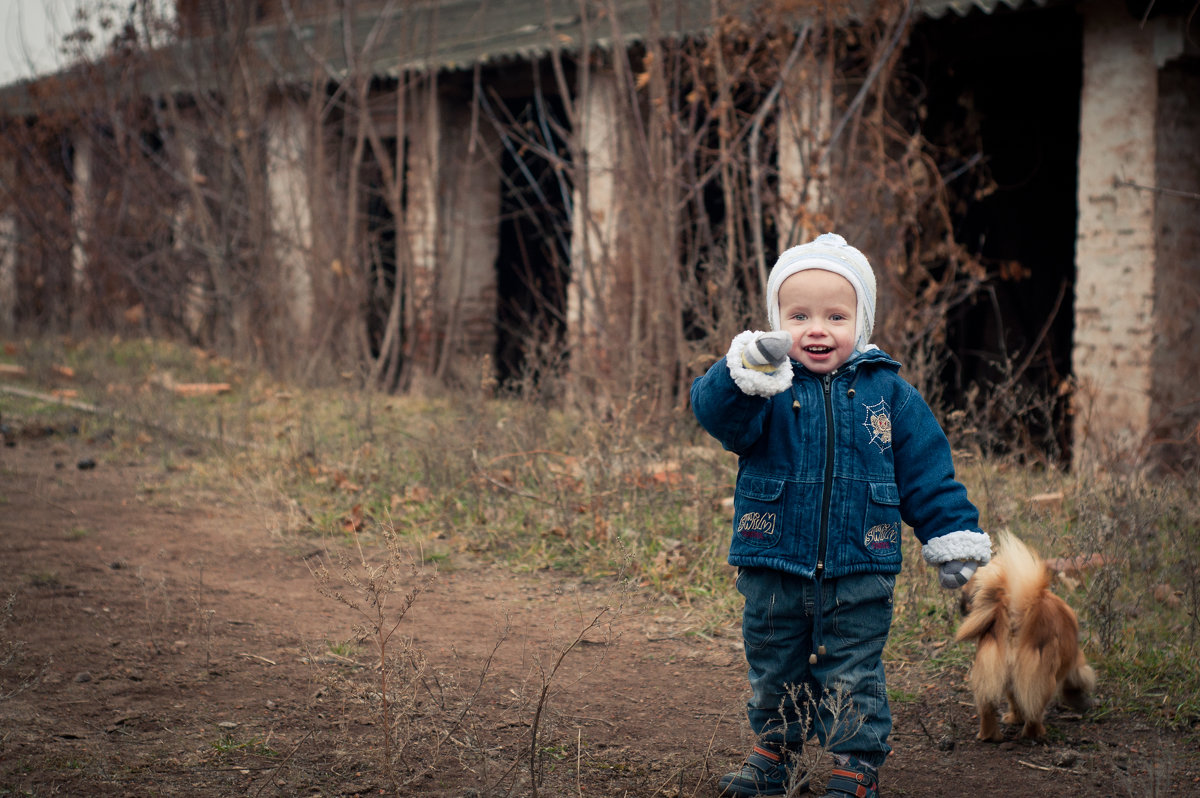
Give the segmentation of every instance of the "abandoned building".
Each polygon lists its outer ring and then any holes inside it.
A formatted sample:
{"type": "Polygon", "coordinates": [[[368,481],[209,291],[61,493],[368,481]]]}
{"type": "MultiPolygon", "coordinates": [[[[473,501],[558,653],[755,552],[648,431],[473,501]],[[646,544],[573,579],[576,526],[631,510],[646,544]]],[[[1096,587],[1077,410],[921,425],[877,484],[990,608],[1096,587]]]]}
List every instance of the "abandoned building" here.
{"type": "MultiPolygon", "coordinates": [[[[857,102],[870,102],[875,66],[908,75],[913,105],[898,110],[944,155],[937,178],[952,188],[944,223],[983,271],[957,274],[973,291],[971,302],[951,303],[937,338],[953,355],[937,374],[951,403],[1002,358],[1009,366],[988,385],[1029,375],[1063,407],[1063,450],[1076,467],[1148,461],[1194,462],[1200,449],[1200,67],[1200,27],[1193,6],[1173,0],[917,0],[864,7],[802,1],[715,4],[693,0],[539,0],[328,3],[324,0],[177,0],[175,39],[149,52],[114,44],[112,56],[80,68],[0,89],[0,334],[37,330],[130,329],[165,333],[312,373],[319,363],[363,362],[375,383],[396,390],[428,377],[514,381],[563,357],[578,379],[612,379],[628,367],[630,341],[666,341],[632,356],[676,386],[698,371],[698,359],[752,318],[774,253],[835,225],[882,270],[903,272],[925,220],[880,221],[877,207],[852,198],[827,153],[855,139],[857,102]],[[664,59],[683,63],[672,43],[715,40],[734,27],[751,32],[781,25],[790,39],[731,48],[728,64],[696,58],[691,88],[721,95],[698,102],[684,80],[663,85],[664,59]],[[706,131],[704,175],[669,136],[654,135],[664,105],[678,112],[738,110],[741,127],[706,131]],[[874,58],[854,81],[841,79],[842,62],[807,46],[831,26],[849,31],[842,53],[855,54],[873,30],[874,58]],[[775,78],[749,91],[720,79],[740,55],[772,47],[775,78]],[[735,166],[737,147],[746,190],[681,191],[735,166]],[[703,318],[701,304],[744,292],[743,315],[703,318]],[[694,294],[682,291],[670,263],[707,269],[694,294]],[[969,177],[979,165],[988,169],[986,185],[969,177]]],[[[880,331],[900,341],[906,298],[881,298],[880,331]]]]}

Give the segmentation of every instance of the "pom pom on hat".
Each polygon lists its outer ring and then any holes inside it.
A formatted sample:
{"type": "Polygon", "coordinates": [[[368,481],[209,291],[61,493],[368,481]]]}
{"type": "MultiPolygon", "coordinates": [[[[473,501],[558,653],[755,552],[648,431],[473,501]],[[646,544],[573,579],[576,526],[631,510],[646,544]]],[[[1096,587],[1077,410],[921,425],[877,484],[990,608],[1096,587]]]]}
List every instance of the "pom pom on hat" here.
{"type": "Polygon", "coordinates": [[[868,260],[859,250],[848,244],[842,236],[834,233],[825,233],[808,243],[789,248],[780,255],[769,276],[767,290],[767,309],[771,330],[780,330],[779,290],[784,280],[796,273],[808,269],[821,269],[841,275],[848,280],[854,289],[857,298],[856,321],[856,351],[865,351],[873,347],[869,342],[874,326],[876,302],[876,282],[873,270],[868,260]]]}

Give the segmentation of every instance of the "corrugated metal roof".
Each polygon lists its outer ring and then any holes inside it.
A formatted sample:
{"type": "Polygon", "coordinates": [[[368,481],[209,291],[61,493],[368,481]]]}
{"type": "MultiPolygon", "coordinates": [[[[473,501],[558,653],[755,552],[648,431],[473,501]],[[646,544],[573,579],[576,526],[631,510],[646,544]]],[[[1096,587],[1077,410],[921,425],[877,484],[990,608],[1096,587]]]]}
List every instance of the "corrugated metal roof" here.
{"type": "MultiPolygon", "coordinates": [[[[348,40],[360,43],[374,42],[369,57],[377,74],[397,74],[403,70],[462,69],[498,61],[537,58],[557,49],[568,51],[609,46],[615,41],[637,41],[649,35],[685,35],[703,32],[712,24],[712,0],[667,0],[655,14],[646,0],[608,0],[582,3],[577,0],[492,0],[435,0],[431,2],[405,4],[384,15],[357,18],[352,24],[348,40]]],[[[283,57],[302,62],[299,41],[341,43],[344,30],[339,20],[330,25],[320,21],[290,28],[294,44],[283,57]]],[[[278,29],[259,31],[260,50],[266,54],[278,40],[278,29]]],[[[346,61],[334,48],[330,66],[346,68],[346,61]]]]}
{"type": "Polygon", "coordinates": [[[1044,6],[1047,0],[922,0],[919,4],[922,15],[940,19],[948,12],[952,11],[960,16],[964,16],[972,11],[977,9],[989,14],[995,11],[997,7],[1003,6],[1014,10],[1026,4],[1031,3],[1039,7],[1044,6]]]}
{"type": "MultiPolygon", "coordinates": [[[[461,69],[498,61],[538,58],[555,49],[570,51],[611,46],[614,41],[633,42],[656,36],[698,35],[711,30],[715,7],[727,14],[748,16],[763,3],[752,0],[715,3],[711,0],[664,0],[660,3],[649,3],[644,0],[602,0],[596,3],[573,0],[432,0],[428,2],[403,4],[388,14],[354,21],[349,40],[365,44],[374,34],[375,45],[370,59],[376,73],[394,75],[404,70],[461,69]]],[[[917,14],[940,18],[950,11],[963,16],[976,8],[990,14],[1000,5],[1015,9],[1029,1],[1041,6],[1046,0],[915,0],[917,14]]],[[[323,38],[341,43],[343,31],[340,21],[328,26],[322,22],[291,27],[293,45],[285,57],[299,59],[302,41],[314,42],[323,38]]],[[[263,53],[272,52],[272,43],[278,43],[278,27],[257,33],[263,53]]],[[[345,69],[345,60],[334,56],[330,64],[345,69]]],[[[861,0],[850,0],[850,7],[867,4],[861,0]]]]}
{"type": "MultiPolygon", "coordinates": [[[[254,47],[271,69],[262,78],[269,81],[309,80],[318,69],[336,78],[349,73],[354,58],[364,58],[371,74],[394,76],[406,71],[471,69],[474,65],[537,59],[557,49],[569,52],[610,47],[616,41],[630,43],[658,36],[700,35],[712,29],[714,5],[727,13],[748,15],[763,4],[757,0],[663,0],[659,3],[636,0],[416,0],[398,4],[388,13],[361,14],[345,29],[342,19],[264,25],[249,31],[254,47]]],[[[129,86],[129,73],[100,68],[83,74],[71,69],[51,81],[104,81],[110,90],[152,96],[170,92],[190,92],[216,86],[216,72],[225,61],[221,38],[191,39],[153,54],[153,66],[138,72],[137,85],[129,86]]],[[[1031,2],[1041,7],[1048,0],[914,0],[918,14],[939,18],[950,12],[963,15],[976,9],[989,14],[1002,5],[1013,9],[1031,2]]],[[[0,114],[33,113],[39,93],[42,104],[59,92],[45,91],[36,81],[0,88],[0,114]]],[[[866,4],[867,0],[849,0],[849,7],[866,4]]],[[[804,20],[798,7],[796,24],[804,20]]]]}

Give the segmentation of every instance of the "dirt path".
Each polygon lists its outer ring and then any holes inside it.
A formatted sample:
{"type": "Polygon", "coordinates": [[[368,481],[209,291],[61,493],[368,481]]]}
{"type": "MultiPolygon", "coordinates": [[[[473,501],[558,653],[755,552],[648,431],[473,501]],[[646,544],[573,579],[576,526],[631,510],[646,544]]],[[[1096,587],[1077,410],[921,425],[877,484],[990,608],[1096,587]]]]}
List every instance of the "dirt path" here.
{"type": "MultiPolygon", "coordinates": [[[[378,713],[378,675],[369,646],[349,646],[357,616],[321,592],[310,567],[320,559],[320,543],[273,535],[270,514],[227,497],[184,492],[155,459],[121,463],[106,446],[58,434],[0,448],[0,601],[12,597],[0,634],[0,794],[104,796],[183,795],[530,795],[528,752],[531,725],[537,716],[542,796],[713,796],[715,779],[738,761],[748,739],[744,719],[744,666],[735,633],[708,638],[686,635],[686,613],[645,596],[619,597],[611,585],[584,584],[549,573],[522,577],[496,567],[451,561],[415,602],[398,631],[427,664],[391,745],[398,751],[397,791],[381,769],[384,736],[378,713]],[[554,662],[582,634],[554,671],[554,662]],[[76,467],[86,457],[97,467],[76,467]]],[[[1131,719],[1110,716],[1102,722],[1053,715],[1048,745],[974,743],[972,711],[962,685],[925,684],[915,666],[892,663],[891,687],[906,698],[895,703],[894,757],[882,774],[888,796],[1180,796],[1200,793],[1198,757],[1181,739],[1161,735],[1131,719]]]]}

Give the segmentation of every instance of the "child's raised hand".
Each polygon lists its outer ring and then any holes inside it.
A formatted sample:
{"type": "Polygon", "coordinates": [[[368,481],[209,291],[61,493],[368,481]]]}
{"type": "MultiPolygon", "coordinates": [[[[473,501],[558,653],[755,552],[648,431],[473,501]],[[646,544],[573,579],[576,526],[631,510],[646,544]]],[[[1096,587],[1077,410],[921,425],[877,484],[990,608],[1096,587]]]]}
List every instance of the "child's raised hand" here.
{"type": "Polygon", "coordinates": [[[767,373],[776,371],[786,361],[793,342],[791,332],[781,330],[770,332],[760,332],[742,349],[742,362],[745,367],[755,371],[767,373]]]}
{"type": "Polygon", "coordinates": [[[740,390],[747,395],[768,398],[788,390],[792,384],[793,374],[792,365],[787,355],[792,345],[791,333],[785,331],[769,332],[746,330],[735,336],[724,359],[729,375],[740,390]]]}

